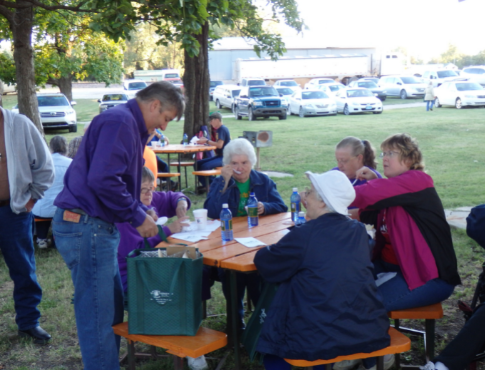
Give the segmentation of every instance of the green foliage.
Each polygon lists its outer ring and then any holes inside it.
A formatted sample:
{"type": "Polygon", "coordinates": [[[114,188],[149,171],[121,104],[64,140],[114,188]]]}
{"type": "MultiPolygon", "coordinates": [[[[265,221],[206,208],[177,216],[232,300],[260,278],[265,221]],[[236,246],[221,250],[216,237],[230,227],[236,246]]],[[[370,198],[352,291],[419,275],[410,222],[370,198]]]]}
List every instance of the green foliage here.
{"type": "Polygon", "coordinates": [[[10,84],[15,83],[16,77],[16,70],[14,61],[12,56],[6,52],[2,52],[1,54],[0,52],[0,80],[7,84],[10,84]]]}

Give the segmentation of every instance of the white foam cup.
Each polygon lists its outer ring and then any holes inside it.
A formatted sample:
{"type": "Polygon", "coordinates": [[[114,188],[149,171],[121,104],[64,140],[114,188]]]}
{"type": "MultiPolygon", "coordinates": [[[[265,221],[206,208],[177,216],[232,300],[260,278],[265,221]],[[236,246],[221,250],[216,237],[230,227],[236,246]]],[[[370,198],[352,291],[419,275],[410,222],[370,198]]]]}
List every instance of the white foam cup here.
{"type": "Polygon", "coordinates": [[[194,217],[197,224],[198,229],[201,230],[205,229],[207,225],[207,209],[198,209],[193,211],[194,217]]]}

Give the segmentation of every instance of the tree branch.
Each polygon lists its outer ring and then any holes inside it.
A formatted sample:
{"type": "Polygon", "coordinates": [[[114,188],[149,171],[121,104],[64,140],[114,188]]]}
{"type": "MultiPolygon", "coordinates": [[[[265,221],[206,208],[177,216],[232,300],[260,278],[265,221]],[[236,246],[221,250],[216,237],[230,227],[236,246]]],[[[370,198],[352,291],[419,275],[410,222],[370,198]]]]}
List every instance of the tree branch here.
{"type": "Polygon", "coordinates": [[[38,7],[42,8],[46,10],[67,10],[76,12],[97,13],[99,12],[99,9],[81,9],[87,2],[87,0],[83,0],[76,6],[55,5],[51,6],[45,4],[37,0],[23,0],[27,3],[30,3],[30,5],[20,5],[14,2],[2,0],[0,0],[0,6],[4,5],[3,6],[7,8],[15,8],[20,9],[32,7],[38,7]]]}
{"type": "Polygon", "coordinates": [[[4,16],[10,24],[13,22],[13,16],[14,16],[12,12],[6,7],[1,4],[1,0],[0,3],[0,15],[4,16]]]}

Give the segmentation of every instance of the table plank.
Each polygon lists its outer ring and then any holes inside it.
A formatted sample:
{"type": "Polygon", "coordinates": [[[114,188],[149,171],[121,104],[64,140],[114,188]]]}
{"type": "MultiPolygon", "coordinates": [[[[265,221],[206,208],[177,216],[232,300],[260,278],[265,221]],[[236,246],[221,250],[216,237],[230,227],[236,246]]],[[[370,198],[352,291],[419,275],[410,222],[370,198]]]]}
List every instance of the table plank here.
{"type": "Polygon", "coordinates": [[[153,151],[158,154],[164,154],[187,153],[192,153],[204,151],[208,151],[217,149],[217,146],[197,145],[187,145],[185,146],[181,144],[170,144],[165,146],[156,148],[152,147],[153,151]]]}

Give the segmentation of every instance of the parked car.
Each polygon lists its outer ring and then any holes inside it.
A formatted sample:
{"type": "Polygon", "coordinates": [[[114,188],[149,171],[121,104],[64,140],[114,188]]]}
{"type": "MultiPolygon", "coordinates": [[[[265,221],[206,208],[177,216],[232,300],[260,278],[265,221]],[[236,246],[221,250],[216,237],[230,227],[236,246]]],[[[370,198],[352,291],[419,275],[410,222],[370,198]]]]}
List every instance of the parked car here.
{"type": "Polygon", "coordinates": [[[337,111],[346,115],[365,112],[372,112],[375,114],[381,114],[383,110],[382,102],[374,96],[374,95],[370,90],[362,88],[350,88],[338,92],[336,103],[337,103],[337,111]]]}
{"type": "Polygon", "coordinates": [[[429,81],[433,81],[433,86],[438,87],[443,83],[460,77],[459,76],[454,70],[428,70],[423,73],[422,78],[423,79],[425,83],[429,83],[429,81]]]}
{"type": "Polygon", "coordinates": [[[385,101],[387,97],[387,93],[386,92],[383,88],[379,88],[373,81],[367,80],[359,80],[355,81],[352,81],[349,85],[349,87],[357,87],[369,89],[376,97],[382,101],[385,101]]]}
{"type": "Polygon", "coordinates": [[[485,88],[478,83],[473,81],[451,81],[444,83],[439,87],[434,90],[436,97],[435,103],[436,107],[440,107],[443,105],[450,105],[455,106],[458,110],[465,106],[485,106],[485,88]]]}
{"type": "Polygon", "coordinates": [[[184,87],[183,82],[180,78],[174,78],[172,79],[168,78],[164,80],[168,82],[169,82],[180,88],[183,92],[184,91],[184,87]]]}
{"type": "Polygon", "coordinates": [[[297,114],[302,118],[309,115],[313,116],[322,115],[337,115],[337,107],[335,101],[322,91],[318,90],[304,90],[295,92],[289,99],[289,114],[297,114]]]}
{"type": "Polygon", "coordinates": [[[361,78],[357,81],[371,81],[375,83],[377,86],[379,82],[379,78],[377,77],[364,77],[362,78],[361,78]]]}
{"type": "Polygon", "coordinates": [[[240,93],[235,102],[234,112],[236,119],[240,120],[243,116],[247,116],[250,121],[254,120],[258,117],[267,117],[276,116],[281,120],[285,120],[287,117],[287,110],[288,106],[285,99],[279,96],[279,95],[275,88],[271,86],[247,86],[242,88],[240,93]]]}
{"type": "MultiPolygon", "coordinates": [[[[44,93],[40,94],[37,94],[38,106],[42,124],[45,129],[54,129],[67,128],[71,132],[77,132],[77,116],[73,106],[76,105],[76,101],[69,102],[65,95],[60,93],[44,93]]],[[[18,104],[12,108],[12,112],[19,113],[18,104]]]]}
{"type": "Polygon", "coordinates": [[[223,85],[223,81],[210,81],[209,94],[209,100],[212,101],[213,101],[213,93],[216,87],[220,85],[223,85]]]}
{"type": "Polygon", "coordinates": [[[469,78],[485,87],[485,66],[468,66],[470,67],[463,68],[461,73],[460,76],[469,78]]]}
{"type": "Polygon", "coordinates": [[[0,80],[0,93],[4,95],[6,95],[10,92],[16,92],[16,84],[7,84],[0,80]]]}
{"type": "Polygon", "coordinates": [[[126,90],[126,94],[127,94],[129,98],[133,98],[135,96],[136,92],[147,87],[147,86],[146,82],[142,80],[131,79],[129,80],[124,80],[123,83],[123,89],[126,90]]]}
{"type": "Polygon", "coordinates": [[[273,86],[278,89],[278,88],[283,87],[289,88],[293,90],[294,92],[297,91],[301,90],[301,87],[293,80],[279,80],[275,82],[273,86]]]}
{"type": "Polygon", "coordinates": [[[243,78],[240,85],[244,87],[247,86],[266,86],[266,83],[264,79],[256,78],[243,78]]]}
{"type": "Polygon", "coordinates": [[[276,87],[277,92],[279,93],[280,97],[283,97],[287,102],[288,104],[290,97],[296,92],[291,89],[292,88],[286,87],[276,87]]]}
{"type": "Polygon", "coordinates": [[[219,85],[214,89],[213,94],[214,99],[217,110],[225,107],[230,109],[233,111],[235,100],[238,97],[242,87],[235,85],[219,85]]]}
{"type": "Polygon", "coordinates": [[[322,84],[319,85],[315,88],[322,91],[331,97],[335,97],[335,94],[339,91],[346,89],[346,86],[340,83],[332,82],[334,83],[322,84]]]}
{"type": "Polygon", "coordinates": [[[127,103],[128,99],[129,100],[127,95],[123,93],[111,93],[107,94],[104,94],[102,98],[103,99],[98,99],[99,107],[99,113],[102,113],[104,111],[114,107],[121,104],[127,103]]]}
{"type": "Polygon", "coordinates": [[[387,92],[387,96],[397,96],[401,98],[401,99],[405,99],[409,97],[420,98],[424,97],[425,93],[426,84],[421,82],[414,76],[385,76],[380,79],[378,86],[382,88],[387,92]]]}
{"type": "Polygon", "coordinates": [[[324,84],[335,83],[335,80],[334,80],[330,78],[315,78],[306,83],[304,87],[306,89],[313,89],[315,88],[319,85],[324,84]]]}

